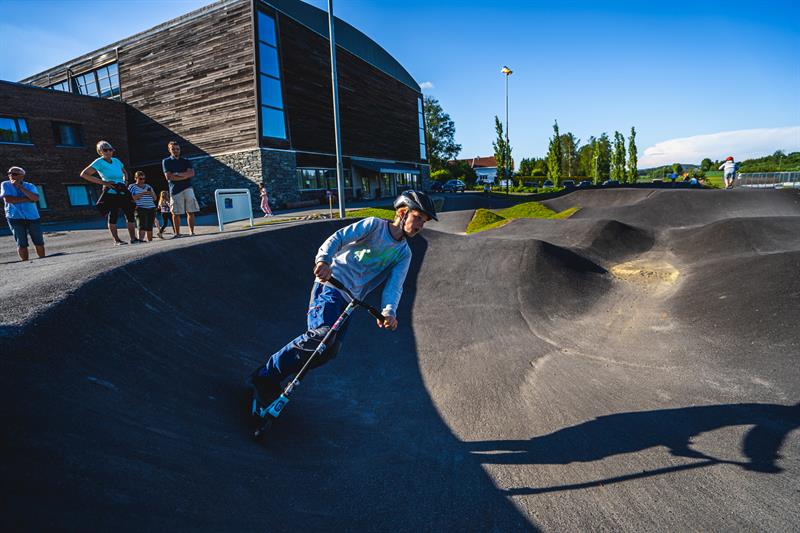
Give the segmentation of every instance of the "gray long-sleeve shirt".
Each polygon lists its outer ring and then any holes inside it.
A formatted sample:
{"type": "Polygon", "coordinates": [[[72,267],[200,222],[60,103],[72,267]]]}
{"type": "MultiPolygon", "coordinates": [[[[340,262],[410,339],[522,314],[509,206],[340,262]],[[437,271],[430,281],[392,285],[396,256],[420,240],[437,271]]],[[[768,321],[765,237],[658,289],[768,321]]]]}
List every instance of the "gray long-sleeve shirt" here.
{"type": "Polygon", "coordinates": [[[333,277],[340,281],[358,299],[362,299],[385,280],[387,281],[382,294],[381,303],[383,313],[394,317],[402,294],[403,284],[408,271],[412,253],[404,237],[399,241],[393,238],[390,232],[388,221],[374,217],[370,217],[340,229],[334,233],[321,245],[314,261],[331,265],[333,277]]]}

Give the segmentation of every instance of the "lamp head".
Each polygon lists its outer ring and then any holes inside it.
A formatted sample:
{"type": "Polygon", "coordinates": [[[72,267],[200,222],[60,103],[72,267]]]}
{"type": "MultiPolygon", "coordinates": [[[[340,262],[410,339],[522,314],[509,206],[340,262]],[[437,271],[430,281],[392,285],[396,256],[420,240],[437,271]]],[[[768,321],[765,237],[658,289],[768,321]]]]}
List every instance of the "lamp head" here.
{"type": "Polygon", "coordinates": [[[513,71],[509,68],[506,66],[504,66],[501,71],[501,73],[505,74],[507,76],[513,73],[513,71]]]}

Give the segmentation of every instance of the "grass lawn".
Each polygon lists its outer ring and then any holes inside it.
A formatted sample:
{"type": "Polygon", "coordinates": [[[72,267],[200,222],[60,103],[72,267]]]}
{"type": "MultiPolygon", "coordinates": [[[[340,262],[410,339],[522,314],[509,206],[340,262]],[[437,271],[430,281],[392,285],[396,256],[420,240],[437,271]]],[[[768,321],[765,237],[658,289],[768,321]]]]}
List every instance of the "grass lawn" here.
{"type": "Polygon", "coordinates": [[[393,221],[395,212],[389,207],[384,208],[365,208],[346,211],[346,218],[360,218],[375,217],[393,221]]]}
{"type": "Polygon", "coordinates": [[[474,233],[502,226],[506,224],[511,220],[521,218],[558,219],[566,219],[579,210],[579,207],[572,207],[558,213],[537,202],[527,202],[504,209],[496,211],[492,211],[485,209],[477,209],[465,233],[474,233]]]}
{"type": "Polygon", "coordinates": [[[711,187],[718,188],[724,188],[723,177],[723,171],[707,171],[705,174],[705,179],[706,185],[711,187]]]}

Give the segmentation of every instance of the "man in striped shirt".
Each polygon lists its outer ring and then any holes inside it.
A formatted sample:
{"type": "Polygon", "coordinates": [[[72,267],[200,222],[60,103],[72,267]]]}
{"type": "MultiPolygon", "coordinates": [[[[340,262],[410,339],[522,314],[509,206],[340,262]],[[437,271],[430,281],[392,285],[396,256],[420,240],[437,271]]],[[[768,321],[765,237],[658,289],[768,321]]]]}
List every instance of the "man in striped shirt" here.
{"type": "Polygon", "coordinates": [[[155,200],[156,196],[152,187],[145,183],[146,178],[145,173],[138,170],[135,174],[135,182],[128,187],[136,204],[135,217],[138,230],[138,237],[140,241],[151,242],[153,238],[152,233],[156,211],[156,207],[155,200]]]}

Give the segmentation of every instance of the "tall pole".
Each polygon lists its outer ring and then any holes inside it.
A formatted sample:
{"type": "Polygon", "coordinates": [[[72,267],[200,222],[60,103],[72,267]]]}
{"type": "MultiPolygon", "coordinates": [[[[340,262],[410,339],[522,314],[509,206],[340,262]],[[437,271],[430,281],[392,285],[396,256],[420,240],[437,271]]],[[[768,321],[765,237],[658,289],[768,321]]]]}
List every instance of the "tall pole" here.
{"type": "Polygon", "coordinates": [[[508,127],[509,129],[508,98],[508,76],[514,72],[505,65],[501,71],[505,76],[505,99],[506,121],[506,140],[504,154],[506,189],[506,194],[509,195],[509,183],[510,179],[509,176],[510,154],[509,143],[509,134],[508,127]]]}
{"type": "Polygon", "coordinates": [[[337,187],[339,203],[339,218],[345,219],[344,191],[343,165],[342,158],[341,137],[338,92],[338,83],[336,63],[333,5],[333,0],[328,0],[328,9],[331,67],[333,106],[335,129],[335,139],[337,162],[337,187]]]}

